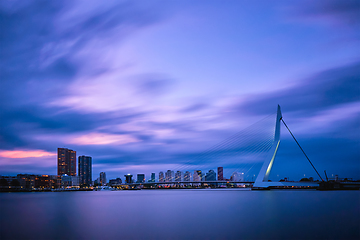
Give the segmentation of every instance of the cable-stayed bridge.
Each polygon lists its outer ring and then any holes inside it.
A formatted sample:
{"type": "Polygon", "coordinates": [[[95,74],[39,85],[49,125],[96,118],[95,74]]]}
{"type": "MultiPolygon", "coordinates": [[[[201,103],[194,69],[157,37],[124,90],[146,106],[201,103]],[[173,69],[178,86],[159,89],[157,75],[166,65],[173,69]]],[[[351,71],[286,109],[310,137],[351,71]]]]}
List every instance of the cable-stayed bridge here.
{"type": "Polygon", "coordinates": [[[272,169],[280,144],[280,137],[281,123],[283,123],[292,136],[319,177],[323,182],[322,178],[301,147],[283,119],[280,106],[278,106],[276,113],[266,117],[199,154],[194,154],[194,156],[174,167],[175,172],[170,170],[166,172],[160,172],[158,181],[153,180],[149,182],[140,181],[136,182],[127,181],[127,185],[135,186],[140,185],[165,185],[169,184],[176,185],[200,185],[198,184],[217,185],[231,183],[251,185],[255,189],[298,187],[315,187],[319,185],[317,182],[289,182],[285,181],[273,182],[269,180],[270,173],[272,169]],[[208,174],[198,169],[209,170],[208,174]],[[217,179],[215,173],[214,169],[218,169],[217,179]],[[229,180],[223,176],[231,176],[229,180]],[[219,166],[221,166],[221,175],[219,172],[219,166]]]}

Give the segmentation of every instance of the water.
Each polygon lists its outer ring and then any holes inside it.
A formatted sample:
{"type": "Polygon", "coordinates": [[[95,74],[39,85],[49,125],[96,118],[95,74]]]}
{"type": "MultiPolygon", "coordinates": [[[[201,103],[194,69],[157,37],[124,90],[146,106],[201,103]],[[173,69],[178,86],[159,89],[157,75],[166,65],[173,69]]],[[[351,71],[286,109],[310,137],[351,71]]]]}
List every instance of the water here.
{"type": "Polygon", "coordinates": [[[0,239],[360,239],[360,191],[315,191],[309,190],[249,191],[225,190],[156,190],[122,191],[74,192],[14,193],[0,193],[0,239]]]}

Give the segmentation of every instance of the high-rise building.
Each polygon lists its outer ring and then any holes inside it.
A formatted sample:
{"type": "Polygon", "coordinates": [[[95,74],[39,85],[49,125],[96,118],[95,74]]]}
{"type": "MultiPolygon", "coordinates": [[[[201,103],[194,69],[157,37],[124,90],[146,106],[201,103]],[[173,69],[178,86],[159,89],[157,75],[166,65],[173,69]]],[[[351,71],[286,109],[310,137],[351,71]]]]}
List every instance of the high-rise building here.
{"type": "Polygon", "coordinates": [[[155,173],[151,173],[151,177],[150,181],[153,182],[155,182],[155,173]]]}
{"type": "MultiPolygon", "coordinates": [[[[195,170],[193,176],[193,181],[196,182],[200,182],[201,180],[200,176],[201,176],[200,174],[199,176],[199,171],[195,170]]],[[[201,174],[201,170],[200,173],[201,174]]]]}
{"type": "Polygon", "coordinates": [[[125,182],[129,184],[130,183],[132,183],[132,176],[134,175],[128,174],[123,176],[125,176],[125,182]]]}
{"type": "Polygon", "coordinates": [[[76,176],[76,151],[70,150],[72,149],[62,148],[58,148],[58,169],[57,174],[61,176],[65,174],[66,174],[69,176],[76,176]]]}
{"type": "Polygon", "coordinates": [[[190,172],[188,171],[187,170],[184,174],[184,181],[190,182],[191,176],[190,172]]]}
{"type": "Polygon", "coordinates": [[[165,182],[172,182],[172,175],[173,171],[169,170],[165,173],[165,182]]]}
{"type": "Polygon", "coordinates": [[[213,170],[209,170],[209,171],[207,174],[206,172],[205,181],[216,181],[216,174],[213,170]]]}
{"type": "Polygon", "coordinates": [[[218,179],[216,180],[220,181],[224,180],[223,175],[223,167],[218,167],[218,173],[217,177],[218,179]]]}
{"type": "Polygon", "coordinates": [[[164,174],[161,170],[161,172],[159,172],[159,182],[164,182],[164,174]]]}
{"type": "Polygon", "coordinates": [[[200,170],[196,170],[197,173],[199,178],[199,181],[203,181],[204,179],[203,178],[202,171],[200,170]]]}
{"type": "Polygon", "coordinates": [[[80,185],[85,185],[90,186],[92,182],[92,158],[89,156],[79,156],[78,159],[78,169],[79,181],[80,185]]]}
{"type": "Polygon", "coordinates": [[[181,171],[177,171],[175,174],[175,182],[181,182],[182,178],[182,172],[181,171]]]}
{"type": "Polygon", "coordinates": [[[145,181],[145,174],[137,174],[137,183],[144,183],[145,181]]]}
{"type": "Polygon", "coordinates": [[[106,177],[106,173],[104,172],[100,172],[100,180],[99,178],[100,182],[100,185],[105,186],[107,183],[106,177]]]}

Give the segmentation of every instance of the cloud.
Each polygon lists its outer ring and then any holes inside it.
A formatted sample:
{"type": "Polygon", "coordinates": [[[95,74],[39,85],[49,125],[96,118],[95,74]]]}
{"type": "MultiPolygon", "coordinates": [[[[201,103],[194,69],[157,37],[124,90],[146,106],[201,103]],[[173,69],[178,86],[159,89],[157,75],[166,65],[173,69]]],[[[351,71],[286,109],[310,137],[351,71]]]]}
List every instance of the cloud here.
{"type": "Polygon", "coordinates": [[[359,17],[360,11],[360,2],[356,0],[349,0],[345,1],[337,0],[329,0],[327,1],[318,1],[316,2],[312,1],[308,1],[300,7],[298,7],[294,10],[297,14],[294,15],[306,21],[317,21],[322,22],[326,24],[332,24],[338,27],[339,25],[347,27],[351,26],[356,28],[360,25],[360,21],[359,17]]]}
{"type": "Polygon", "coordinates": [[[355,103],[360,101],[360,87],[359,83],[360,79],[360,62],[356,62],[356,63],[346,66],[330,69],[303,80],[299,80],[296,84],[287,88],[271,92],[256,94],[249,97],[245,102],[242,98],[242,102],[237,106],[235,104],[234,108],[248,113],[259,114],[267,113],[268,109],[273,109],[278,103],[287,113],[296,112],[300,112],[306,116],[310,116],[320,111],[341,105],[355,103]]]}
{"type": "Polygon", "coordinates": [[[124,144],[131,143],[139,142],[140,140],[136,139],[132,136],[128,135],[120,135],[112,134],[98,133],[94,132],[96,133],[91,133],[71,138],[71,140],[67,142],[69,143],[79,145],[96,145],[113,144],[120,145],[124,144]]]}
{"type": "Polygon", "coordinates": [[[0,157],[9,158],[27,158],[36,157],[51,156],[55,156],[56,154],[57,153],[47,152],[43,150],[11,150],[13,151],[0,150],[0,157]]]}

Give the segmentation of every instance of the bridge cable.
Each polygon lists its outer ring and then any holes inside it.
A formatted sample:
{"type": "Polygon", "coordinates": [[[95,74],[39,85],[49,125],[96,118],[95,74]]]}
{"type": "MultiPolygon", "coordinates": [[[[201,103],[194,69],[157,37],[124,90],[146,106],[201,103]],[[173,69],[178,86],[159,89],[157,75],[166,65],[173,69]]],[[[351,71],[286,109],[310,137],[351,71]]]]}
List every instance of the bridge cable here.
{"type": "Polygon", "coordinates": [[[318,172],[315,167],[310,160],[300,145],[293,134],[292,133],[285,122],[284,121],[282,117],[281,120],[284,124],[290,133],[297,144],[307,159],[318,175],[322,181],[324,181],[323,179],[318,172]]]}

